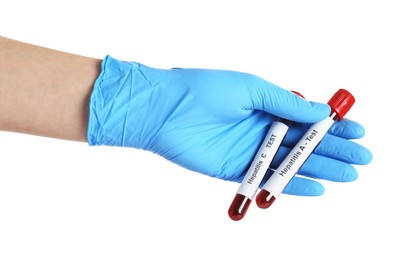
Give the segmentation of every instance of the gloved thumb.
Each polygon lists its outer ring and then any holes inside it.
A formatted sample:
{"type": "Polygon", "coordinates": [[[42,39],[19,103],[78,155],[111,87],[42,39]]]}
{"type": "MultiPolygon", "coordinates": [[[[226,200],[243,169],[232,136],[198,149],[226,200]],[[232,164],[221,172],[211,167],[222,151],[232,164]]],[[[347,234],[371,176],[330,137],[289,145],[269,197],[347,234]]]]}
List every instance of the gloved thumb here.
{"type": "Polygon", "coordinates": [[[255,84],[248,84],[247,87],[248,88],[251,102],[247,108],[250,109],[262,110],[276,116],[300,123],[314,123],[324,119],[325,118],[330,115],[331,110],[329,104],[309,101],[292,92],[275,85],[265,80],[259,78],[255,84]]]}

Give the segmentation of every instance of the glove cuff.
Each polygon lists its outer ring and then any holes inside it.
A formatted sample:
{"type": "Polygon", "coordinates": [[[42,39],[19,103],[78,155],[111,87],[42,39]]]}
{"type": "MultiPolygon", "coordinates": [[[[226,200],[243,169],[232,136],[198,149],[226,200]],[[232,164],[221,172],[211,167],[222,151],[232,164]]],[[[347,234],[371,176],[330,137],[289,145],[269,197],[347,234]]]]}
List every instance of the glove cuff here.
{"type": "Polygon", "coordinates": [[[133,70],[137,67],[136,63],[119,61],[107,55],[103,60],[101,66],[101,72],[96,80],[90,97],[89,110],[89,116],[87,132],[87,139],[90,146],[106,145],[109,146],[125,146],[125,143],[132,147],[134,143],[133,127],[130,126],[126,127],[129,122],[128,117],[131,117],[131,94],[133,91],[133,70]]]}

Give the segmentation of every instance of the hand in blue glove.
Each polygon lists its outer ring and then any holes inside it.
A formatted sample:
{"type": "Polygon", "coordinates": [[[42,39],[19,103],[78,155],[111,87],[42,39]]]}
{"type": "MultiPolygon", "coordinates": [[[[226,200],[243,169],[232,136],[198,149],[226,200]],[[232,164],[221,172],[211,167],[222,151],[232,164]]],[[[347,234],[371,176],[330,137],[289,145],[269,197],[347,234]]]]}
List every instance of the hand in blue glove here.
{"type": "MultiPolygon", "coordinates": [[[[282,146],[273,163],[275,167],[304,133],[306,129],[304,125],[320,121],[329,115],[330,109],[327,104],[309,102],[288,91],[250,74],[230,71],[202,69],[176,69],[166,70],[151,68],[138,63],[120,61],[108,56],[102,61],[102,71],[95,84],[91,97],[89,123],[87,137],[90,145],[104,145],[130,147],[152,151],[179,165],[191,170],[226,180],[241,181],[272,122],[280,117],[301,123],[293,126],[289,131],[282,146]]],[[[350,181],[357,179],[357,173],[352,164],[368,164],[372,158],[370,151],[364,147],[348,139],[363,138],[364,130],[361,124],[345,119],[335,124],[328,134],[300,170],[298,174],[315,178],[341,182],[350,181]]],[[[295,176],[285,189],[285,193],[299,195],[320,195],[325,190],[320,183],[313,180],[295,176]]]]}

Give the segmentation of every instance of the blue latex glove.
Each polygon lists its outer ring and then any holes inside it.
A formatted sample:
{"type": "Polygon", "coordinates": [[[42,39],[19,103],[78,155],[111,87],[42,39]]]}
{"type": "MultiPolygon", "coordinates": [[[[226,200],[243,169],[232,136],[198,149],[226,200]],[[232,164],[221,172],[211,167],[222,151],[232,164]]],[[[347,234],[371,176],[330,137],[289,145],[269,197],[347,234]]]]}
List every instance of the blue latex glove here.
{"type": "MultiPolygon", "coordinates": [[[[108,56],[103,60],[101,73],[96,81],[91,96],[89,122],[87,137],[90,145],[105,145],[137,148],[151,151],[187,169],[226,180],[241,181],[272,122],[279,117],[302,123],[291,128],[273,165],[279,164],[281,158],[298,140],[305,130],[304,125],[322,120],[330,114],[330,107],[326,104],[309,102],[288,91],[251,74],[230,71],[202,69],[175,69],[167,70],[152,68],[133,62],[123,62],[108,56]]],[[[372,157],[370,151],[362,146],[347,139],[359,138],[364,135],[364,128],[359,124],[349,120],[343,120],[333,126],[330,132],[303,166],[299,174],[315,178],[342,182],[356,179],[357,173],[352,164],[368,164],[372,157]]],[[[285,193],[299,195],[321,195],[324,190],[321,184],[313,180],[296,176],[285,189],[285,193]]]]}

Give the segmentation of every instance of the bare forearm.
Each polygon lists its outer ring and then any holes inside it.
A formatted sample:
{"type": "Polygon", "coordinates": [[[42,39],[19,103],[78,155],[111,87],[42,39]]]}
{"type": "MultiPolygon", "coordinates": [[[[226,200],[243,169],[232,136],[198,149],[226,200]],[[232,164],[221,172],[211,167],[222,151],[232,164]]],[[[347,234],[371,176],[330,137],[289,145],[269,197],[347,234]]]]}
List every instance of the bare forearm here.
{"type": "Polygon", "coordinates": [[[86,141],[86,133],[88,118],[88,111],[89,97],[95,80],[99,74],[101,60],[58,51],[0,37],[0,130],[10,131],[77,141],[86,141]]]}

